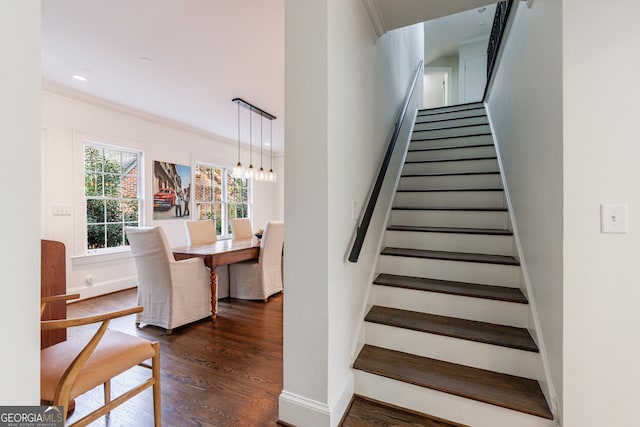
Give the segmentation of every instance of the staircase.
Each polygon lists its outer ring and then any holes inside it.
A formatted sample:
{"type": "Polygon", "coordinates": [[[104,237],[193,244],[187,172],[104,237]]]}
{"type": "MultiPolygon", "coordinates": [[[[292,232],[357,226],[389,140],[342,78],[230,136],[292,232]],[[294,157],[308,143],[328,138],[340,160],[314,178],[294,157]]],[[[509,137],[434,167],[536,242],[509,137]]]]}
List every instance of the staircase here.
{"type": "Polygon", "coordinates": [[[355,397],[342,425],[358,425],[353,418],[366,402],[368,422],[375,423],[371,408],[375,407],[388,416],[390,410],[404,411],[411,416],[433,417],[444,425],[470,425],[476,427],[548,427],[556,425],[537,379],[543,378],[538,347],[527,329],[530,317],[527,299],[520,290],[521,270],[515,247],[493,140],[483,103],[476,103],[422,111],[418,114],[391,215],[378,265],[379,274],[374,280],[364,326],[365,343],[354,362],[355,397]]]}

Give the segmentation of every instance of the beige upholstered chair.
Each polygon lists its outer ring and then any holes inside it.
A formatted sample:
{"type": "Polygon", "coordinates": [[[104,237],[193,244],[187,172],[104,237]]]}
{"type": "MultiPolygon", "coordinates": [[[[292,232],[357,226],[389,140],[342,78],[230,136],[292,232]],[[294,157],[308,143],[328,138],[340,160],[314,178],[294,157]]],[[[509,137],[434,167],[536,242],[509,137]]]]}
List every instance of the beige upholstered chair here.
{"type": "Polygon", "coordinates": [[[189,220],[184,222],[187,233],[187,237],[188,245],[198,245],[215,243],[217,240],[217,234],[214,221],[210,220],[189,220]]]}
{"type": "Polygon", "coordinates": [[[231,220],[231,224],[233,239],[248,239],[253,237],[253,233],[251,223],[249,218],[236,218],[231,220]]]}
{"type": "MultiPolygon", "coordinates": [[[[65,423],[70,401],[98,386],[104,385],[104,405],[70,425],[75,426],[84,426],[92,422],[147,388],[153,387],[154,415],[154,426],[161,427],[160,384],[160,362],[159,343],[149,341],[129,334],[107,329],[111,319],[141,312],[143,307],[133,308],[80,318],[41,321],[41,330],[54,330],[97,323],[101,325],[90,340],[74,339],[60,342],[41,350],[41,405],[63,406],[63,416],[65,423]],[[142,366],[151,369],[152,375],[140,384],[132,388],[115,399],[111,399],[110,379],[136,366],[142,366]],[[145,361],[151,358],[151,366],[145,361]]],[[[44,297],[41,302],[41,316],[47,303],[78,298],[79,294],[44,297]]]]}
{"type": "MultiPolygon", "coordinates": [[[[202,245],[211,244],[217,242],[217,233],[214,221],[210,220],[189,220],[185,222],[185,227],[187,234],[187,239],[188,245],[202,245]]],[[[216,268],[216,272],[218,284],[218,299],[229,297],[229,271],[227,265],[223,265],[216,268]]]]}
{"type": "Polygon", "coordinates": [[[144,311],[136,316],[136,325],[141,323],[154,325],[167,329],[167,333],[171,334],[173,329],[211,315],[211,300],[210,271],[205,266],[202,258],[193,258],[177,261],[174,258],[163,230],[159,227],[125,227],[125,231],[131,247],[138,275],[138,305],[144,306],[144,311]]]}
{"type": "Polygon", "coordinates": [[[283,290],[282,273],[282,257],[284,233],[284,221],[269,221],[265,227],[261,241],[260,252],[258,261],[246,261],[229,265],[230,275],[230,294],[231,298],[265,300],[270,296],[283,290]]]}

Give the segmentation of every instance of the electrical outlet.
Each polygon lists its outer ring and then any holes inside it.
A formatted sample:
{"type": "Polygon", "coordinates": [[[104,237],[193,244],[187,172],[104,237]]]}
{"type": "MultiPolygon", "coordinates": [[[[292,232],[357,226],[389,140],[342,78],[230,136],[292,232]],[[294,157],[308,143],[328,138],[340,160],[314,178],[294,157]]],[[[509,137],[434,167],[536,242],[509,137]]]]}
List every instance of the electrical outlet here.
{"type": "Polygon", "coordinates": [[[87,286],[92,286],[93,284],[93,279],[92,275],[86,275],[85,277],[85,281],[87,286]]]}
{"type": "Polygon", "coordinates": [[[601,233],[628,233],[628,209],[627,204],[601,204],[601,233]]]}

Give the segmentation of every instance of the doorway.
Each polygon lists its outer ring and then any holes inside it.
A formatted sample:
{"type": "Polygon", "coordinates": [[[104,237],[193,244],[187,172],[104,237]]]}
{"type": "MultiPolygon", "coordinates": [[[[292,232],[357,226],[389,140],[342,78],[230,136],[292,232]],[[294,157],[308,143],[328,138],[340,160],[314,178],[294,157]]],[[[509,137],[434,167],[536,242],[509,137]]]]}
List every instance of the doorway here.
{"type": "Polygon", "coordinates": [[[451,98],[450,93],[451,75],[452,71],[451,68],[445,67],[425,67],[424,76],[424,85],[423,108],[436,108],[449,105],[451,98]]]}

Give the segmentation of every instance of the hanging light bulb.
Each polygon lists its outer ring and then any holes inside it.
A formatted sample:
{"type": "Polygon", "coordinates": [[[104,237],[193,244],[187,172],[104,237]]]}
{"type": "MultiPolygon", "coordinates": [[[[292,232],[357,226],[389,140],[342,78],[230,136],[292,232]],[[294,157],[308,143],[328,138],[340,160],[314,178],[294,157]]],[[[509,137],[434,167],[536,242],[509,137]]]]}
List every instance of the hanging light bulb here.
{"type": "Polygon", "coordinates": [[[249,179],[253,179],[255,176],[255,170],[252,163],[252,111],[250,108],[250,159],[250,163],[249,167],[246,172],[245,176],[249,179]]]}
{"type": "Polygon", "coordinates": [[[256,180],[259,181],[265,181],[266,177],[263,165],[263,116],[261,112],[260,119],[260,131],[261,135],[260,140],[260,168],[258,172],[257,171],[256,180]]]}
{"type": "Polygon", "coordinates": [[[236,177],[242,177],[244,174],[244,168],[241,163],[240,160],[240,104],[241,103],[237,102],[238,114],[237,112],[238,120],[237,119],[238,127],[238,160],[237,164],[233,167],[232,172],[232,174],[236,177]]]}
{"type": "Polygon", "coordinates": [[[271,119],[270,122],[270,154],[271,160],[270,165],[270,169],[267,176],[267,180],[270,182],[276,182],[277,179],[276,174],[273,170],[272,165],[273,167],[273,146],[272,127],[272,123],[273,119],[271,119]]]}

